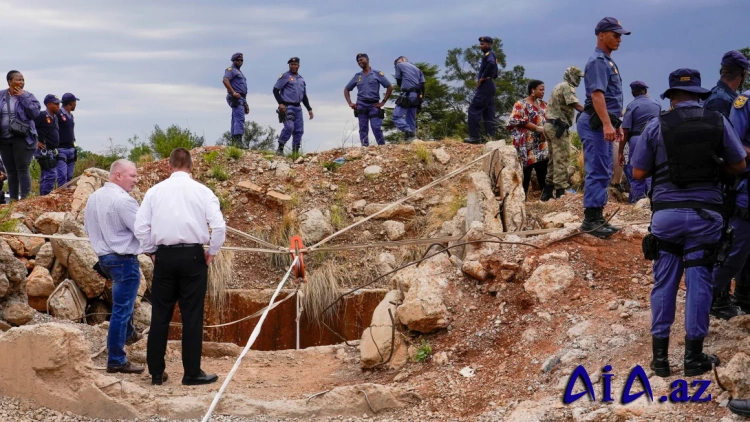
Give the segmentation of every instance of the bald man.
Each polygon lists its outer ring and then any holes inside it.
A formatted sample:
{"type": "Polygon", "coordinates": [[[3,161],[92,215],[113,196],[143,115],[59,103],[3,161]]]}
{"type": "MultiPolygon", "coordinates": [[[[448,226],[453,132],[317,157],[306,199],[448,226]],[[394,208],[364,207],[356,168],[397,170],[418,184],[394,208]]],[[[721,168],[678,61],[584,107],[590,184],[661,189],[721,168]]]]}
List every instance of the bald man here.
{"type": "Polygon", "coordinates": [[[132,320],[134,307],[140,282],[139,262],[137,257],[142,251],[139,240],[134,235],[134,225],[139,205],[129,194],[137,184],[137,170],[135,164],[125,159],[114,161],[110,168],[109,181],[91,195],[86,203],[84,224],[88,233],[91,244],[99,259],[98,263],[101,273],[113,281],[112,298],[113,303],[107,341],[108,354],[107,373],[143,373],[145,368],[133,365],[127,359],[124,347],[140,339],[142,335],[136,332],[132,320]]]}

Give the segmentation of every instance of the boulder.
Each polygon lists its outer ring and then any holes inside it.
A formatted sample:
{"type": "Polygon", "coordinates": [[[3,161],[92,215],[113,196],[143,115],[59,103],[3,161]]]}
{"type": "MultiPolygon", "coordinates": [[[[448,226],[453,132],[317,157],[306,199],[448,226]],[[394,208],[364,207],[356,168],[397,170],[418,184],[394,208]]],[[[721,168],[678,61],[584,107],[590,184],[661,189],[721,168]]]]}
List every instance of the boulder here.
{"type": "Polygon", "coordinates": [[[0,273],[0,298],[4,298],[10,289],[10,283],[7,277],[4,273],[0,273]]]}
{"type": "Polygon", "coordinates": [[[43,267],[47,269],[51,269],[54,262],[54,254],[52,246],[50,242],[46,242],[40,249],[35,258],[35,266],[39,266],[43,267]]]}
{"type": "Polygon", "coordinates": [[[62,282],[65,284],[49,297],[50,314],[58,318],[68,320],[80,320],[85,313],[86,297],[84,294],[72,280],[67,279],[62,282]]]}
{"type": "Polygon", "coordinates": [[[53,281],[56,286],[66,279],[68,275],[67,269],[65,267],[61,262],[56,260],[53,265],[50,271],[53,281]]]}
{"type": "Polygon", "coordinates": [[[77,237],[87,237],[87,233],[84,226],[75,219],[71,213],[65,213],[64,218],[60,225],[58,230],[58,234],[71,234],[77,237]]]}
{"type": "Polygon", "coordinates": [[[747,397],[750,392],[750,356],[742,351],[734,355],[728,364],[723,364],[717,368],[719,380],[724,387],[731,393],[732,397],[742,398],[747,397]]]}
{"type": "MultiPolygon", "coordinates": [[[[374,219],[384,220],[395,219],[407,219],[415,216],[416,212],[415,208],[410,205],[399,204],[376,216],[374,219]]],[[[364,209],[365,215],[369,216],[381,211],[389,205],[387,204],[367,204],[364,209]]]]}
{"type": "Polygon", "coordinates": [[[480,262],[471,260],[473,261],[464,261],[461,268],[464,273],[475,279],[479,281],[484,281],[490,278],[489,272],[484,268],[480,262]]]}
{"type": "Polygon", "coordinates": [[[142,302],[139,306],[134,309],[133,318],[133,322],[137,331],[142,332],[150,326],[152,312],[152,308],[150,304],[146,302],[142,302]]]}
{"type": "Polygon", "coordinates": [[[150,288],[153,277],[154,264],[151,258],[146,255],[141,254],[138,257],[139,264],[142,276],[142,284],[145,279],[145,284],[147,288],[150,288]]]}
{"type": "Polygon", "coordinates": [[[392,282],[404,295],[403,304],[397,308],[397,316],[400,323],[405,325],[411,330],[427,333],[447,327],[451,316],[444,302],[448,282],[447,275],[453,272],[451,262],[445,254],[440,254],[422,262],[419,267],[413,266],[401,270],[393,277],[392,282]]]}
{"type": "Polygon", "coordinates": [[[371,178],[378,177],[382,172],[382,168],[376,165],[372,165],[367,167],[364,170],[364,175],[369,178],[371,178]]]}
{"type": "Polygon", "coordinates": [[[99,169],[91,168],[84,171],[77,182],[77,186],[74,192],[71,204],[71,213],[73,217],[77,218],[83,209],[84,209],[89,197],[92,193],[103,185],[109,176],[109,172],[99,169]]]}
{"type": "Polygon", "coordinates": [[[518,161],[516,149],[511,145],[506,145],[504,141],[496,141],[485,144],[484,152],[498,150],[484,160],[484,175],[488,174],[490,170],[497,176],[500,198],[504,198],[503,216],[502,216],[506,231],[519,231],[526,215],[525,202],[525,193],[522,186],[523,176],[523,169],[518,161]]]}
{"type": "Polygon", "coordinates": [[[39,232],[43,234],[50,235],[57,233],[61,225],[65,219],[68,213],[62,212],[48,212],[39,216],[34,223],[34,225],[39,232]]]}
{"type": "Polygon", "coordinates": [[[446,164],[450,162],[451,157],[446,151],[443,147],[435,149],[432,150],[432,154],[438,162],[442,164],[446,164]]]}
{"type": "Polygon", "coordinates": [[[237,185],[237,187],[245,190],[252,193],[260,194],[264,193],[265,189],[258,185],[250,181],[240,181],[237,185]]]}
{"type": "Polygon", "coordinates": [[[36,313],[26,302],[13,301],[6,304],[2,314],[4,320],[15,326],[23,325],[31,321],[36,313]]]}
{"type": "MultiPolygon", "coordinates": [[[[395,322],[396,310],[397,306],[390,303],[391,302],[397,303],[403,300],[403,294],[398,290],[391,290],[385,297],[376,308],[373,314],[371,324],[363,333],[360,344],[361,364],[363,368],[371,368],[387,360],[391,354],[391,351],[394,346],[392,341],[393,337],[393,324],[389,310],[393,316],[395,322]]],[[[401,343],[400,334],[397,332],[395,336],[396,343],[401,343]]]]}
{"type": "Polygon", "coordinates": [[[555,297],[559,296],[571,283],[575,276],[573,268],[568,265],[556,265],[547,264],[538,266],[524,284],[525,291],[536,296],[543,303],[555,297]]]}
{"type": "Polygon", "coordinates": [[[98,274],[93,268],[98,259],[89,242],[63,239],[53,239],[51,241],[56,260],[64,264],[67,268],[70,277],[79,287],[88,298],[93,298],[99,296],[104,290],[105,279],[98,274]]]}
{"type": "Polygon", "coordinates": [[[383,223],[387,238],[392,241],[400,240],[404,238],[405,232],[405,227],[404,223],[398,221],[388,220],[383,223]]]}
{"type": "Polygon", "coordinates": [[[377,269],[379,274],[385,274],[391,271],[395,268],[397,264],[395,256],[389,252],[383,252],[378,256],[377,265],[377,269]]]}
{"type": "Polygon", "coordinates": [[[350,212],[353,213],[358,214],[362,214],[364,211],[367,204],[366,200],[362,199],[356,201],[351,205],[350,212]]]}
{"type": "Polygon", "coordinates": [[[304,240],[305,244],[312,244],[317,242],[329,235],[333,233],[333,228],[330,222],[319,209],[315,208],[303,213],[300,217],[300,228],[301,234],[304,240]]]}
{"type": "MultiPolygon", "coordinates": [[[[493,192],[490,180],[486,172],[475,172],[468,175],[469,183],[469,190],[475,192],[476,196],[476,201],[477,215],[473,217],[473,212],[467,213],[467,220],[483,222],[486,232],[495,233],[503,232],[502,222],[494,216],[498,213],[498,203],[493,192]]],[[[466,206],[469,210],[475,208],[466,206]]]]}
{"type": "MultiPolygon", "coordinates": [[[[7,277],[10,282],[10,286],[9,293],[22,293],[25,297],[25,289],[27,270],[24,264],[5,248],[0,248],[0,268],[7,277]]],[[[5,242],[0,242],[0,243],[5,244],[5,242]]]]}
{"type": "Polygon", "coordinates": [[[55,285],[51,276],[48,270],[41,266],[36,266],[27,279],[26,290],[30,306],[36,310],[41,312],[45,312],[49,295],[54,291],[55,285]]]}

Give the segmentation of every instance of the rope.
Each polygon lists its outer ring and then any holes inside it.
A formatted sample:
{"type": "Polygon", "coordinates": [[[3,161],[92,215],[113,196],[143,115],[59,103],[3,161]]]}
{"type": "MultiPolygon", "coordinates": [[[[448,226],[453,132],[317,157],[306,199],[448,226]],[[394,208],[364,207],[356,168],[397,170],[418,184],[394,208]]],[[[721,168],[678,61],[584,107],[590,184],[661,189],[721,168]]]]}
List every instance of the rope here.
{"type": "Polygon", "coordinates": [[[282,249],[286,252],[284,248],[274,245],[268,242],[256,237],[249,234],[233,228],[228,226],[227,225],[226,231],[246,238],[254,241],[259,244],[260,244],[269,248],[278,249],[282,249]]]}
{"type": "Polygon", "coordinates": [[[269,305],[262,314],[251,335],[245,347],[232,368],[218,392],[214,398],[205,416],[203,417],[202,422],[207,422],[222,396],[233,376],[239,367],[243,358],[247,353],[252,345],[259,335],[262,326],[270,309],[270,305],[274,302],[284,284],[285,284],[295,266],[299,260],[299,256],[296,256],[285,275],[277,287],[271,298],[269,305]]]}

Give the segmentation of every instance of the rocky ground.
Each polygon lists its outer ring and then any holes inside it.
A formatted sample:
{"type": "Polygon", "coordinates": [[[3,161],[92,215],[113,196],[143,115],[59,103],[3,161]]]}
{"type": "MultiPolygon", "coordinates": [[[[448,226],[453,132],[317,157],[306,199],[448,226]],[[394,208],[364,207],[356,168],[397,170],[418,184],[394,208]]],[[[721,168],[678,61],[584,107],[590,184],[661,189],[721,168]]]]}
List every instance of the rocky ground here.
{"type": "MultiPolygon", "coordinates": [[[[649,296],[652,280],[649,262],[641,258],[640,243],[649,219],[648,201],[632,206],[620,201],[615,190],[605,211],[623,230],[606,241],[575,233],[583,212],[579,193],[543,203],[534,191],[524,205],[511,149],[496,159],[413,199],[387,218],[369,220],[330,244],[339,245],[427,237],[463,236],[459,242],[472,242],[385,278],[375,286],[392,290],[374,313],[371,326],[356,342],[297,351],[251,352],[243,362],[213,420],[240,421],[332,420],[395,421],[514,421],[737,420],[724,406],[730,393],[723,392],[711,373],[699,378],[711,381],[709,403],[660,403],[659,398],[672,390],[671,383],[682,377],[684,284],[678,293],[678,307],[670,351],[674,376],[662,380],[650,372],[649,296]],[[585,397],[567,406],[561,400],[570,375],[578,365],[584,365],[594,384],[596,403],[585,397]],[[630,370],[638,364],[645,369],[656,402],[641,397],[628,405],[618,402],[630,370]],[[611,364],[613,403],[602,403],[602,367],[611,364]],[[498,204],[491,184],[497,178],[506,209],[497,219],[498,204]],[[502,231],[535,230],[541,234],[499,236],[502,231]],[[516,244],[487,243],[480,240],[500,240],[516,244]],[[389,309],[398,328],[393,331],[389,309]]],[[[169,343],[167,371],[173,377],[162,387],[151,386],[147,375],[112,376],[103,372],[107,321],[89,326],[46,315],[36,301],[69,277],[89,304],[99,296],[106,311],[106,286],[85,271],[89,258],[81,246],[32,241],[22,236],[5,236],[0,245],[0,260],[11,292],[0,302],[9,330],[0,336],[0,420],[39,421],[92,421],[81,414],[121,420],[197,420],[221,385],[182,387],[179,342],[169,343]],[[23,299],[38,310],[25,311],[23,299]]],[[[213,187],[224,204],[228,225],[281,246],[286,225],[302,233],[309,245],[472,160],[490,148],[453,143],[415,143],[409,146],[340,150],[307,155],[296,163],[248,152],[234,159],[223,148],[209,147],[196,152],[196,177],[213,187]],[[229,175],[220,181],[218,166],[229,175]]],[[[426,246],[399,246],[312,255],[311,272],[330,265],[341,287],[352,287],[424,254],[426,246]]],[[[750,395],[750,357],[742,352],[750,345],[750,316],[727,321],[712,320],[706,349],[723,359],[718,373],[723,386],[737,397],[750,395]]],[[[84,202],[83,184],[96,188],[102,176],[91,172],[78,188],[20,202],[14,208],[29,233],[80,233],[78,211],[84,202]]],[[[276,283],[285,269],[263,255],[236,253],[234,288],[266,288],[276,283]]],[[[204,350],[204,370],[226,377],[241,347],[210,342],[204,350]]],[[[167,175],[164,161],[142,167],[138,196],[167,175]]],[[[128,348],[132,361],[144,362],[145,341],[128,348]]],[[[229,236],[230,246],[259,246],[239,236],[229,236]]],[[[147,322],[146,302],[140,305],[142,328],[147,322]]],[[[144,269],[144,294],[148,296],[149,270],[144,269]]],[[[631,391],[643,390],[637,382],[631,391]]]]}

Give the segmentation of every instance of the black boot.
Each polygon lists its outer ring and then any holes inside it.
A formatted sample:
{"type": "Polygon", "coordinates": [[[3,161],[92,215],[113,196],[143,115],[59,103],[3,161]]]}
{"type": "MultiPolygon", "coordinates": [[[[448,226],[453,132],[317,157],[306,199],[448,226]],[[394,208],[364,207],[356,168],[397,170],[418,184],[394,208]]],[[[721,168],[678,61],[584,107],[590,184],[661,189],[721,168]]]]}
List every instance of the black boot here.
{"type": "Polygon", "coordinates": [[[294,147],[293,145],[293,148],[292,153],[295,155],[299,155],[299,153],[300,147],[298,146],[294,147]]]}
{"type": "Polygon", "coordinates": [[[283,156],[284,154],[284,145],[280,144],[279,145],[277,151],[276,149],[275,155],[279,156],[283,156]]]}
{"type": "Polygon", "coordinates": [[[604,224],[603,228],[613,233],[617,233],[620,229],[619,227],[616,227],[608,223],[604,218],[603,213],[603,209],[601,208],[597,208],[597,220],[599,224],[604,224]]]}
{"type": "Polygon", "coordinates": [[[470,138],[466,138],[462,141],[465,143],[474,144],[478,144],[482,143],[481,139],[477,138],[469,137],[470,138]]]}
{"type": "Polygon", "coordinates": [[[233,134],[232,139],[233,146],[237,146],[237,147],[241,146],[242,142],[242,135],[234,135],[233,134]]]}
{"type": "Polygon", "coordinates": [[[731,296],[728,291],[722,291],[718,292],[714,292],[713,298],[710,311],[710,315],[724,320],[728,320],[734,317],[745,314],[743,313],[739,306],[735,305],[732,300],[731,296]]]}
{"type": "Polygon", "coordinates": [[[407,144],[412,142],[416,137],[414,133],[410,131],[405,131],[404,134],[404,139],[407,144]]]}
{"type": "Polygon", "coordinates": [[[660,338],[652,336],[652,348],[653,358],[649,367],[654,371],[657,376],[663,377],[667,377],[671,375],[670,367],[668,357],[669,337],[665,338],[660,338]]]}
{"type": "Polygon", "coordinates": [[[750,417],[750,399],[733,399],[729,401],[728,407],[731,412],[737,414],[741,416],[750,417]]]}
{"type": "Polygon", "coordinates": [[[600,220],[602,213],[601,208],[584,208],[584,220],[579,229],[601,239],[607,238],[616,232],[606,227],[607,226],[602,226],[603,218],[600,220]]]}
{"type": "Polygon", "coordinates": [[[685,377],[694,377],[709,371],[715,366],[720,366],[720,359],[715,355],[710,355],[703,353],[704,338],[694,339],[688,339],[686,336],[685,341],[684,372],[685,377]]]}
{"type": "Polygon", "coordinates": [[[564,188],[560,188],[555,190],[555,197],[558,199],[562,197],[566,193],[566,189],[564,188]]]}
{"type": "Polygon", "coordinates": [[[540,200],[544,202],[548,201],[548,200],[552,199],[554,186],[550,183],[549,183],[545,185],[545,187],[542,192],[540,200]]]}

